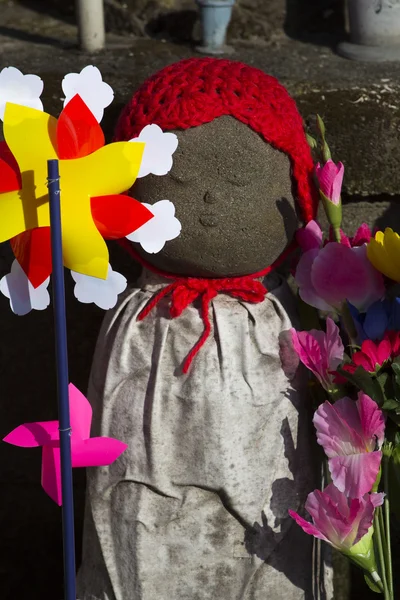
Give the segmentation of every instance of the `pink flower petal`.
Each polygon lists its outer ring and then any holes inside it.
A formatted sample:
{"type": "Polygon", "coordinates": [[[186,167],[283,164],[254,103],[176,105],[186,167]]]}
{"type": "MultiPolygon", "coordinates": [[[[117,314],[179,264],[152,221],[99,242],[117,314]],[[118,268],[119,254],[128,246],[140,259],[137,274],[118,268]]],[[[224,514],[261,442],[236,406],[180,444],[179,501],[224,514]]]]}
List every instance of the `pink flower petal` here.
{"type": "Polygon", "coordinates": [[[358,229],[355,234],[351,241],[351,245],[354,247],[355,246],[361,246],[370,242],[372,236],[371,231],[368,225],[364,223],[358,228],[358,229]]]}
{"type": "Polygon", "coordinates": [[[376,439],[380,447],[383,442],[385,430],[385,419],[382,411],[372,399],[361,391],[358,396],[357,407],[360,418],[360,422],[362,430],[362,434],[366,445],[369,451],[373,451],[375,448],[376,439]]]}
{"type": "Polygon", "coordinates": [[[334,204],[338,205],[340,200],[341,192],[344,174],[344,167],[343,163],[339,162],[337,166],[337,171],[336,175],[333,180],[332,185],[332,195],[331,199],[334,204]]]}
{"type": "Polygon", "coordinates": [[[44,446],[42,452],[42,487],[50,497],[55,502],[60,506],[62,505],[61,478],[61,473],[60,450],[59,448],[44,446]]]}
{"type": "Polygon", "coordinates": [[[38,422],[28,423],[21,425],[16,428],[5,437],[3,441],[16,446],[25,447],[34,447],[47,445],[59,439],[58,421],[49,421],[47,422],[38,422]]]}
{"type": "Polygon", "coordinates": [[[320,251],[319,249],[314,249],[308,251],[301,257],[296,270],[295,277],[296,282],[299,287],[299,293],[304,302],[321,310],[328,311],[332,309],[332,306],[323,300],[317,293],[312,282],[312,266],[320,251]]]}
{"type": "Polygon", "coordinates": [[[361,425],[360,417],[358,409],[357,404],[353,399],[347,397],[343,397],[334,403],[334,409],[336,412],[347,426],[358,434],[361,440],[361,449],[363,446],[362,433],[363,433],[361,425]]]}
{"type": "Polygon", "coordinates": [[[387,340],[383,340],[378,344],[377,349],[377,363],[378,365],[382,365],[390,358],[392,349],[391,343],[387,340]]]}
{"type": "Polygon", "coordinates": [[[295,512],[289,509],[289,515],[295,520],[297,524],[301,526],[304,532],[317,538],[325,541],[329,543],[329,540],[311,523],[307,521],[295,512]]]}
{"type": "Polygon", "coordinates": [[[103,437],[97,437],[77,442],[73,442],[72,447],[72,467],[78,467],[107,466],[114,462],[128,447],[126,444],[113,438],[103,437]]]}
{"type": "Polygon", "coordinates": [[[351,498],[359,498],[369,492],[370,492],[376,479],[380,467],[382,452],[367,452],[362,454],[357,454],[337,456],[330,458],[328,462],[333,482],[337,488],[347,496],[351,498]]]}
{"type": "Polygon", "coordinates": [[[385,493],[381,492],[382,493],[374,493],[370,494],[370,500],[374,508],[383,505],[384,500],[385,496],[385,493]]]}
{"type": "Polygon", "coordinates": [[[330,158],[322,168],[318,162],[318,164],[315,171],[319,184],[321,190],[325,196],[335,204],[339,203],[340,196],[344,173],[344,165],[340,162],[336,165],[330,158]]]}
{"type": "Polygon", "coordinates": [[[72,384],[69,384],[70,421],[71,422],[72,438],[81,439],[86,439],[90,437],[90,432],[92,417],[92,409],[90,404],[86,397],[72,384]]]}
{"type": "Polygon", "coordinates": [[[373,373],[376,367],[376,359],[367,354],[362,351],[358,351],[353,354],[352,360],[355,367],[354,372],[359,365],[368,372],[373,373]]]}
{"type": "Polygon", "coordinates": [[[338,243],[328,243],[317,255],[311,264],[311,284],[314,294],[323,299],[326,303],[339,308],[346,299],[359,309],[364,308],[382,297],[384,293],[383,278],[379,281],[375,276],[372,265],[368,261],[365,248],[350,248],[338,243]]]}
{"type": "MultiPolygon", "coordinates": [[[[309,494],[306,502],[305,507],[311,516],[317,529],[329,539],[330,543],[336,547],[342,546],[342,540],[348,536],[352,526],[347,522],[347,518],[340,513],[337,503],[332,500],[329,494],[316,490],[309,494]]],[[[345,511],[349,512],[347,506],[345,511]]]]}
{"type": "Polygon", "coordinates": [[[365,494],[364,496],[358,499],[353,499],[351,502],[351,517],[353,522],[353,526],[357,531],[355,538],[353,535],[352,543],[355,544],[368,532],[373,523],[374,509],[375,507],[372,498],[375,494],[365,494]]]}
{"type": "MultiPolygon", "coordinates": [[[[317,441],[323,447],[325,452],[329,458],[339,455],[345,455],[363,452],[364,448],[362,438],[340,415],[335,405],[332,405],[327,401],[318,407],[314,415],[313,421],[317,431],[317,441]]],[[[355,403],[349,398],[343,398],[340,402],[344,402],[355,403]]]]}
{"type": "Polygon", "coordinates": [[[338,489],[333,483],[329,483],[323,490],[323,494],[329,498],[337,509],[343,519],[348,520],[350,516],[350,510],[349,501],[347,497],[341,492],[338,489]]]}
{"type": "Polygon", "coordinates": [[[313,249],[319,249],[322,245],[322,231],[318,223],[314,220],[312,220],[303,228],[298,230],[296,234],[296,239],[303,252],[313,249]]]}
{"type": "Polygon", "coordinates": [[[348,550],[364,536],[372,525],[374,508],[383,502],[382,494],[366,494],[359,498],[349,499],[331,483],[322,491],[316,490],[308,496],[305,507],[313,519],[313,523],[309,523],[293,511],[289,511],[290,516],[302,527],[304,531],[318,538],[327,541],[332,545],[342,551],[348,550]]]}
{"type": "Polygon", "coordinates": [[[322,331],[311,330],[310,332],[304,331],[298,332],[292,328],[291,330],[293,346],[296,353],[303,364],[321,380],[321,372],[323,375],[324,367],[322,363],[321,346],[320,342],[323,341],[320,337],[324,335],[322,331]],[[321,339],[317,340],[317,335],[321,339]]]}
{"type": "Polygon", "coordinates": [[[385,295],[385,291],[384,279],[381,273],[376,270],[368,259],[367,254],[367,246],[365,245],[353,247],[352,252],[357,255],[360,261],[366,269],[366,274],[365,285],[362,293],[348,298],[349,302],[361,311],[365,311],[375,302],[382,299],[385,295]]]}
{"type": "Polygon", "coordinates": [[[329,316],[326,321],[326,329],[325,344],[326,352],[328,359],[327,361],[329,370],[334,372],[343,360],[344,354],[344,346],[342,340],[340,336],[340,332],[338,327],[329,316]]]}

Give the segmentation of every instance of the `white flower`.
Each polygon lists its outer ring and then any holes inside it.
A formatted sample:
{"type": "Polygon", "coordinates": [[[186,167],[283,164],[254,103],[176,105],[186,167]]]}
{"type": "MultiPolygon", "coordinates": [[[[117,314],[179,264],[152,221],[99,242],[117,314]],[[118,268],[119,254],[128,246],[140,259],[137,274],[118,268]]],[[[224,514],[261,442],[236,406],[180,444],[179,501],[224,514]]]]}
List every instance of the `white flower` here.
{"type": "Polygon", "coordinates": [[[165,175],[171,170],[173,163],[172,155],[176,151],[178,144],[178,139],[176,135],[172,133],[164,133],[158,125],[152,124],[144,127],[137,138],[130,140],[132,142],[145,142],[144,152],[138,176],[139,178],[147,176],[151,173],[160,176],[165,175]]]}
{"type": "Polygon", "coordinates": [[[36,288],[31,284],[22,268],[16,259],[11,266],[11,272],[3,277],[0,281],[0,290],[10,301],[10,306],[13,312],[18,315],[24,315],[28,313],[32,310],[43,310],[47,308],[50,303],[50,296],[47,288],[49,284],[50,278],[49,276],[41,285],[36,288]]]}
{"type": "Polygon", "coordinates": [[[3,120],[6,102],[8,102],[41,110],[43,110],[43,105],[40,99],[44,85],[42,80],[39,76],[31,74],[25,75],[15,67],[5,67],[0,72],[0,119],[3,120]]]}
{"type": "Polygon", "coordinates": [[[180,234],[181,228],[181,223],[175,216],[175,208],[172,202],[168,200],[161,200],[152,205],[145,203],[142,204],[154,214],[154,218],[151,219],[134,232],[125,237],[131,241],[138,242],[147,253],[156,253],[162,250],[166,242],[175,238],[180,234]]]}
{"type": "Polygon", "coordinates": [[[104,310],[114,307],[117,302],[118,295],[126,289],[127,281],[125,277],[112,269],[110,264],[108,274],[105,280],[71,271],[71,275],[75,281],[74,294],[79,301],[86,304],[93,303],[104,310]]]}
{"type": "Polygon", "coordinates": [[[104,109],[112,103],[114,97],[114,93],[110,85],[103,81],[101,73],[97,67],[93,66],[87,66],[78,73],[70,73],[65,76],[62,82],[62,88],[65,95],[64,108],[72,98],[78,93],[95,117],[98,122],[101,122],[104,114],[104,109]]]}

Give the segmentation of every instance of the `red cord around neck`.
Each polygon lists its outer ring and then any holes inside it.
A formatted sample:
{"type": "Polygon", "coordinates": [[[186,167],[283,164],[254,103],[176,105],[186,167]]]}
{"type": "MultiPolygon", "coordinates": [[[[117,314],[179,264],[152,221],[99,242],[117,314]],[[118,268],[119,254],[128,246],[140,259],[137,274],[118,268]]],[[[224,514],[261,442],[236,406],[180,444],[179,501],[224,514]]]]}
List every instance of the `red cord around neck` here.
{"type": "Polygon", "coordinates": [[[210,301],[220,293],[224,293],[244,301],[252,303],[259,303],[264,300],[267,290],[257,278],[264,276],[280,265],[297,246],[294,241],[271,266],[257,273],[240,277],[222,278],[214,279],[186,277],[178,276],[161,271],[149,263],[136,252],[128,240],[124,239],[118,242],[131,256],[149,270],[168,279],[173,279],[173,282],[167,285],[154,295],[138,316],[138,320],[143,320],[165,296],[171,295],[170,308],[170,314],[172,318],[178,317],[191,304],[197,299],[201,297],[201,315],[204,325],[203,333],[198,341],[188,354],[182,366],[183,373],[187,373],[193,360],[210,335],[211,325],[209,314],[210,301]]]}

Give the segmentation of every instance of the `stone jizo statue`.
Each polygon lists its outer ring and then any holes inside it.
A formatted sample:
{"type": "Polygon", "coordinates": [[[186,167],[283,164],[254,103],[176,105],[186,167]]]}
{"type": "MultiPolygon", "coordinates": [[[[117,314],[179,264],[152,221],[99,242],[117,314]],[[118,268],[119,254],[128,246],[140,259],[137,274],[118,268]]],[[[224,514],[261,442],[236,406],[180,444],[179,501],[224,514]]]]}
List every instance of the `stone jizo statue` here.
{"type": "Polygon", "coordinates": [[[287,253],[297,228],[315,216],[316,206],[312,180],[313,164],[300,115],[286,90],[273,78],[256,69],[237,62],[197,57],[168,66],[144,83],[121,114],[115,138],[126,140],[136,137],[147,124],[155,124],[179,137],[171,173],[162,177],[152,175],[138,180],[131,192],[135,198],[150,204],[166,198],[173,202],[183,231],[158,254],[146,254],[138,244],[132,244],[132,253],[144,266],[142,276],[106,317],[97,344],[88,395],[94,409],[94,435],[114,436],[130,446],[112,466],[89,470],[83,560],[79,576],[79,600],[296,600],[331,597],[312,568],[313,543],[288,516],[288,508],[299,510],[309,492],[316,487],[310,404],[288,341],[296,306],[285,282],[276,274],[275,267],[287,253]]]}

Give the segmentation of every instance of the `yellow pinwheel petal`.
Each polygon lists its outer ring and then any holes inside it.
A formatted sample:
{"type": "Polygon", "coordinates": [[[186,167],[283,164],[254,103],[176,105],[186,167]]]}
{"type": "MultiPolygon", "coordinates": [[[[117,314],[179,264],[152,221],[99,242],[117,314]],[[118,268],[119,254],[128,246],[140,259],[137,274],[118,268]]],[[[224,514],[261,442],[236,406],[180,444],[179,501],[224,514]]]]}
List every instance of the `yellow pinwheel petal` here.
{"type": "Polygon", "coordinates": [[[145,144],[141,143],[117,142],[108,145],[85,157],[79,159],[64,161],[60,161],[60,173],[64,180],[68,180],[71,184],[68,188],[72,195],[77,191],[84,189],[89,190],[92,197],[117,194],[128,190],[136,180],[139,170],[145,144]]]}
{"type": "MultiPolygon", "coordinates": [[[[78,219],[75,211],[70,211],[70,207],[62,205],[63,262],[66,267],[74,271],[102,279],[107,279],[109,264],[109,255],[106,243],[94,224],[91,214],[81,211],[78,219]]],[[[81,197],[83,205],[87,199],[81,197]]]]}
{"type": "Polygon", "coordinates": [[[369,260],[376,269],[394,281],[400,281],[400,237],[389,228],[387,228],[384,233],[382,232],[377,232],[374,239],[371,240],[367,247],[367,255],[369,260]]]}
{"type": "Polygon", "coordinates": [[[21,172],[34,170],[36,175],[38,168],[45,176],[39,181],[35,181],[35,185],[42,186],[43,194],[47,193],[46,183],[47,175],[47,160],[57,158],[56,147],[56,139],[57,119],[42,111],[31,108],[10,103],[6,103],[3,131],[7,144],[17,161],[21,172]]]}
{"type": "MultiPolygon", "coordinates": [[[[95,226],[91,212],[91,197],[119,194],[129,189],[137,178],[144,150],[145,143],[118,142],[106,146],[83,158],[59,161],[61,196],[61,209],[64,264],[73,271],[105,279],[108,272],[108,249],[101,235],[95,226]]],[[[13,104],[7,104],[4,121],[4,135],[7,143],[18,163],[21,172],[22,186],[20,191],[0,194],[0,242],[7,240],[22,232],[34,228],[50,225],[47,180],[47,160],[57,158],[56,149],[56,119],[41,111],[13,104]]]]}
{"type": "Polygon", "coordinates": [[[41,111],[7,102],[5,111],[4,124],[4,137],[18,164],[21,172],[22,186],[21,190],[0,194],[0,242],[5,241],[26,230],[49,225],[49,213],[47,191],[47,159],[57,158],[55,149],[56,119],[41,111]]]}
{"type": "Polygon", "coordinates": [[[92,218],[90,198],[96,196],[118,194],[130,188],[136,179],[139,169],[144,149],[144,144],[123,142],[117,142],[104,147],[86,157],[72,160],[63,160],[59,162],[61,191],[61,211],[63,235],[63,248],[64,264],[73,271],[103,279],[106,279],[108,271],[108,249],[92,218]]]}

